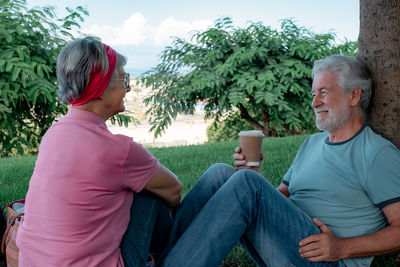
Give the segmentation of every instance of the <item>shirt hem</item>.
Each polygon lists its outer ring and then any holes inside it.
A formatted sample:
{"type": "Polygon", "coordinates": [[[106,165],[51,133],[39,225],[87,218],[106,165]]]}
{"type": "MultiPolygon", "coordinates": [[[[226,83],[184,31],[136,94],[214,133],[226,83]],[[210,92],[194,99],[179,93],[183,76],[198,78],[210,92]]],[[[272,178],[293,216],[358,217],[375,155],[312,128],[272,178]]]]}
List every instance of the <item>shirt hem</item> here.
{"type": "Polygon", "coordinates": [[[393,198],[376,204],[374,205],[378,207],[381,208],[390,204],[392,204],[400,201],[400,197],[395,197],[397,198],[393,198]]]}

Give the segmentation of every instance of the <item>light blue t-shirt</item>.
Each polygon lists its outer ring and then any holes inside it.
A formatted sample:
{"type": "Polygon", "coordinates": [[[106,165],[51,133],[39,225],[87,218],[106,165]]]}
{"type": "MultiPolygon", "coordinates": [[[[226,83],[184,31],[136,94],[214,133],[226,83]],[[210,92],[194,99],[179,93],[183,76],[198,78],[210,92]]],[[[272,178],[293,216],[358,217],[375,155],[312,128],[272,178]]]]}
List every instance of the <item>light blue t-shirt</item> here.
{"type": "MultiPolygon", "coordinates": [[[[400,201],[400,151],[392,143],[373,132],[370,127],[366,126],[350,139],[339,143],[332,143],[328,141],[328,133],[318,133],[307,138],[298,152],[289,170],[283,179],[283,183],[289,186],[290,198],[294,204],[303,210],[311,217],[317,218],[323,222],[339,237],[354,237],[369,234],[385,227],[387,222],[381,208],[389,204],[400,201]]],[[[347,267],[359,266],[369,266],[374,257],[354,258],[344,260],[347,267]]]]}

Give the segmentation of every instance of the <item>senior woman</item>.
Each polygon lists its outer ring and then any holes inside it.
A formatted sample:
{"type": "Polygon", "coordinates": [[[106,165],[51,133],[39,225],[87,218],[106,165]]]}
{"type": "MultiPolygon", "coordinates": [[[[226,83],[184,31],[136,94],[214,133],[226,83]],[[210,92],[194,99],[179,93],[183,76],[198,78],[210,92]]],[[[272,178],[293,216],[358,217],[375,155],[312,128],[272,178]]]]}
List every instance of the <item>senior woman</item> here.
{"type": "Polygon", "coordinates": [[[159,163],[150,152],[127,136],[113,134],[107,129],[105,121],[115,114],[124,111],[124,98],[126,93],[130,91],[129,76],[124,70],[126,58],[107,45],[92,37],[80,38],[66,45],[59,55],[57,63],[57,74],[60,91],[59,98],[65,104],[73,104],[66,116],[50,127],[43,138],[39,150],[34,172],[31,178],[26,199],[25,214],[18,233],[17,244],[20,250],[20,266],[145,266],[151,245],[160,252],[164,241],[167,237],[171,223],[169,208],[179,204],[181,196],[181,184],[175,175],[159,163]]]}

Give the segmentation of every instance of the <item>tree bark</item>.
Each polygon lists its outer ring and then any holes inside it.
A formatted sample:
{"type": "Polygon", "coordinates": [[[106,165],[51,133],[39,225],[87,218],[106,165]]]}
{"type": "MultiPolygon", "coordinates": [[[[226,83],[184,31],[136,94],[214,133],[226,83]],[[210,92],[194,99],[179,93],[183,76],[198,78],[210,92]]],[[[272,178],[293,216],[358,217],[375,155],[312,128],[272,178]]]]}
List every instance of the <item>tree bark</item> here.
{"type": "Polygon", "coordinates": [[[240,117],[248,122],[250,126],[257,130],[261,130],[264,134],[266,136],[270,136],[269,124],[263,126],[259,123],[253,118],[251,117],[245,107],[241,104],[239,104],[238,107],[240,111],[240,117]]]}
{"type": "Polygon", "coordinates": [[[360,32],[358,41],[359,47],[359,52],[358,59],[365,63],[371,74],[373,85],[373,92],[370,107],[368,113],[368,123],[375,131],[391,141],[400,149],[400,0],[360,0],[360,32]]]}

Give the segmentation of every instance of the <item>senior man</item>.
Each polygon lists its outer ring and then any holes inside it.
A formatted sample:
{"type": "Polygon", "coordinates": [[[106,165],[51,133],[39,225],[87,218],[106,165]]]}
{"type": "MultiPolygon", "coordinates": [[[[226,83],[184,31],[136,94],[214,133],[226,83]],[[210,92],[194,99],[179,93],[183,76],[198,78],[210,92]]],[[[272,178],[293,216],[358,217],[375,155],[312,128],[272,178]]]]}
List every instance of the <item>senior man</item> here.
{"type": "Polygon", "coordinates": [[[312,105],[315,111],[317,128],[325,132],[314,134],[306,139],[277,190],[255,170],[246,169],[244,157],[238,147],[234,156],[236,169],[224,164],[217,164],[210,167],[184,199],[178,212],[170,236],[169,243],[158,264],[164,266],[217,266],[226,256],[238,240],[258,266],[348,266],[369,266],[374,255],[383,254],[400,249],[400,152],[393,144],[375,133],[364,123],[371,93],[371,79],[365,66],[355,58],[337,55],[315,62],[313,70],[312,105]]]}

